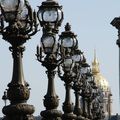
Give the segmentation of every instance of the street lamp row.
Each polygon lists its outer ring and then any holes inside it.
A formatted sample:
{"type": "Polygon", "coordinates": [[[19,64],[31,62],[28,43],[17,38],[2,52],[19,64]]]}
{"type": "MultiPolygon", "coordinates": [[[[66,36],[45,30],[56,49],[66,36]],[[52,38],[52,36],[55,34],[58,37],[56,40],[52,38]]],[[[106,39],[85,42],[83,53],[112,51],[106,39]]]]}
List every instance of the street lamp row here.
{"type": "Polygon", "coordinates": [[[27,0],[0,0],[0,8],[1,12],[0,17],[0,32],[5,40],[11,44],[11,48],[10,46],[9,49],[12,53],[13,59],[13,74],[11,82],[8,85],[7,93],[3,96],[3,100],[9,99],[11,105],[5,105],[3,109],[5,116],[2,120],[34,120],[33,114],[34,110],[34,106],[26,103],[29,98],[30,92],[29,84],[25,81],[23,73],[22,63],[23,51],[25,50],[24,43],[37,33],[38,29],[37,17],[42,28],[43,34],[41,38],[40,45],[37,46],[37,54],[36,52],[37,60],[47,69],[46,73],[48,77],[48,86],[46,95],[44,97],[44,105],[46,110],[42,111],[41,114],[43,120],[56,120],[60,119],[67,120],[72,120],[76,119],[80,120],[82,119],[84,120],[91,119],[95,120],[102,119],[100,111],[100,103],[97,98],[98,96],[97,92],[98,88],[95,84],[90,68],[90,67],[87,63],[82,51],[78,47],[78,41],[75,34],[71,31],[71,27],[68,22],[65,26],[65,31],[60,34],[58,41],[56,38],[60,27],[64,17],[63,15],[62,8],[56,1],[52,0],[47,0],[43,2],[39,9],[37,13],[32,11],[32,9],[27,0]],[[58,75],[65,84],[65,100],[63,104],[63,115],[60,110],[56,110],[59,104],[59,98],[55,91],[54,78],[57,71],[58,75]],[[75,93],[75,107],[71,100],[71,89],[74,89],[75,93]],[[80,99],[82,102],[82,108],[80,105],[80,99]],[[96,113],[95,107],[98,111],[96,113]],[[98,119],[98,113],[100,117],[98,119]],[[94,111],[94,114],[91,112],[94,111]]]}

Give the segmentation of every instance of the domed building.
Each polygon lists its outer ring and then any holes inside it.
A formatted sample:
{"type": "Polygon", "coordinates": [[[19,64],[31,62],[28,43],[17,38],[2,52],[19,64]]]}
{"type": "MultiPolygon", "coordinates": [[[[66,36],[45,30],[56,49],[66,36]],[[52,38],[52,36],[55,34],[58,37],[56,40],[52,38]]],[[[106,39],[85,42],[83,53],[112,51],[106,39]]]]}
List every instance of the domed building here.
{"type": "Polygon", "coordinates": [[[110,119],[112,110],[112,100],[111,96],[112,96],[109,84],[108,82],[103,76],[100,72],[99,62],[98,61],[96,57],[96,52],[94,55],[94,59],[92,63],[92,73],[94,77],[95,82],[97,86],[102,92],[102,97],[101,95],[102,101],[102,103],[104,115],[105,116],[104,120],[106,120],[110,119]]]}

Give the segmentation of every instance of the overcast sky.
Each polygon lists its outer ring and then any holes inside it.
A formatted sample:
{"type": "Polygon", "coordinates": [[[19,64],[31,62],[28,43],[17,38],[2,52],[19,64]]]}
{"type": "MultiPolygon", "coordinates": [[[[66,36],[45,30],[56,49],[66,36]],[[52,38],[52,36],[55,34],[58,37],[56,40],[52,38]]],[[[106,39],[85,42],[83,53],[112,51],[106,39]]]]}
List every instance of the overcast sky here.
{"type": "MultiPolygon", "coordinates": [[[[72,30],[77,36],[79,43],[79,47],[84,53],[86,57],[89,64],[91,64],[92,61],[94,56],[94,49],[96,49],[97,57],[100,63],[100,67],[102,75],[109,81],[109,85],[110,85],[113,96],[113,114],[119,113],[119,100],[118,87],[119,89],[118,83],[119,85],[118,78],[118,46],[116,45],[117,35],[117,30],[113,27],[109,23],[116,17],[120,16],[120,0],[59,0],[59,4],[63,6],[64,18],[64,20],[61,26],[59,34],[64,30],[64,25],[68,22],[71,24],[72,30]]],[[[41,66],[41,65],[36,59],[35,53],[37,44],[39,44],[41,36],[42,36],[42,32],[40,31],[30,40],[25,44],[26,48],[26,50],[24,53],[23,63],[24,69],[24,75],[27,82],[29,82],[31,89],[31,95],[29,100],[28,103],[33,104],[35,107],[36,111],[34,115],[39,115],[40,111],[45,109],[44,108],[43,103],[42,103],[44,95],[46,94],[47,88],[47,78],[45,73],[46,69],[41,66]]],[[[10,52],[7,48],[11,45],[0,38],[0,59],[0,77],[1,81],[0,86],[0,97],[2,97],[4,91],[7,87],[7,84],[11,81],[12,75],[12,57],[10,52]]],[[[61,105],[64,101],[64,83],[56,76],[55,80],[56,92],[58,95],[60,99],[60,104],[59,109],[61,109],[61,105]]],[[[37,6],[41,5],[42,0],[30,0],[30,3],[33,8],[37,10],[37,6]]],[[[4,107],[4,102],[0,99],[0,108],[4,107]]],[[[0,116],[2,116],[2,112],[0,110],[0,116]]]]}

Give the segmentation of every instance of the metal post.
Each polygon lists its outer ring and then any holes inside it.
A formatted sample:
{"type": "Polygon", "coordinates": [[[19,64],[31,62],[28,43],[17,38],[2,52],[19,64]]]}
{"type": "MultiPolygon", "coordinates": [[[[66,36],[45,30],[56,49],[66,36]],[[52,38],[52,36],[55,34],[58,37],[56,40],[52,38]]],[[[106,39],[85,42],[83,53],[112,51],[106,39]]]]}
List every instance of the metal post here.
{"type": "Polygon", "coordinates": [[[48,79],[48,87],[47,94],[43,97],[45,98],[44,101],[44,105],[46,108],[47,109],[41,112],[41,116],[43,117],[43,120],[56,120],[61,119],[62,114],[63,113],[55,108],[57,108],[59,104],[59,100],[57,95],[56,94],[54,84],[55,71],[54,70],[52,71],[53,70],[49,70],[47,71],[48,79]]]}
{"type": "Polygon", "coordinates": [[[34,107],[31,105],[29,105],[26,103],[29,98],[30,92],[29,88],[27,87],[29,86],[27,82],[25,81],[23,73],[22,60],[22,56],[24,49],[25,48],[19,45],[11,47],[10,48],[11,53],[12,51],[13,59],[13,73],[12,80],[8,85],[7,96],[10,101],[10,105],[4,106],[3,111],[4,114],[6,115],[3,120],[23,120],[27,119],[30,120],[34,120],[34,119],[33,115],[32,115],[34,111],[34,107]]]}
{"type": "Polygon", "coordinates": [[[120,17],[116,17],[112,20],[111,25],[115,27],[116,27],[116,28],[118,31],[118,40],[116,42],[117,46],[118,44],[119,50],[119,107],[120,105],[120,17]]]}
{"type": "Polygon", "coordinates": [[[72,85],[71,87],[71,83],[67,83],[66,81],[65,86],[66,91],[65,102],[63,104],[63,109],[64,113],[62,117],[62,120],[72,120],[76,119],[76,115],[72,112],[74,111],[74,106],[71,100],[71,93],[70,93],[72,85]]]}

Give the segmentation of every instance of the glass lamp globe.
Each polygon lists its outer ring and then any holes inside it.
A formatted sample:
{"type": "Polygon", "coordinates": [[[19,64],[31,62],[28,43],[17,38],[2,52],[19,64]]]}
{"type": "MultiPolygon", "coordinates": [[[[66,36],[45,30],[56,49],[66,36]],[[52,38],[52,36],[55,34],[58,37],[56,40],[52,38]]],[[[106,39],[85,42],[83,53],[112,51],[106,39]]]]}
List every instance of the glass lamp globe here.
{"type": "Polygon", "coordinates": [[[24,5],[22,9],[18,14],[18,19],[21,20],[26,20],[26,19],[28,16],[28,10],[26,6],[24,5]]]}
{"type": "Polygon", "coordinates": [[[70,58],[66,58],[65,60],[64,58],[63,67],[64,71],[70,71],[73,67],[73,60],[70,58]]]}
{"type": "Polygon", "coordinates": [[[53,26],[56,27],[60,26],[63,19],[63,13],[61,9],[63,8],[57,4],[59,3],[55,2],[57,1],[52,0],[48,0],[44,2],[42,2],[42,4],[39,8],[37,15],[38,15],[38,18],[40,22],[41,26],[45,26],[47,22],[47,24],[55,25],[53,26]]]}
{"type": "Polygon", "coordinates": [[[62,47],[66,48],[70,48],[73,47],[74,43],[73,39],[69,37],[65,37],[67,38],[62,39],[62,47]]]}
{"type": "Polygon", "coordinates": [[[82,52],[78,49],[76,49],[73,54],[72,59],[73,59],[75,63],[79,63],[83,60],[83,56],[82,52]]]}
{"type": "Polygon", "coordinates": [[[87,68],[86,67],[82,67],[81,70],[81,74],[86,74],[87,72],[87,68]]]}
{"type": "Polygon", "coordinates": [[[89,70],[89,65],[87,63],[83,63],[85,64],[82,64],[81,71],[82,74],[87,74],[89,70]]]}
{"type": "Polygon", "coordinates": [[[55,10],[46,10],[48,11],[44,11],[43,16],[43,20],[46,22],[55,22],[57,18],[57,11],[55,10]]]}
{"type": "Polygon", "coordinates": [[[27,27],[28,22],[26,22],[28,18],[28,13],[29,15],[27,7],[24,5],[23,8],[18,14],[17,18],[20,22],[21,26],[21,28],[26,27],[27,27]]]}
{"type": "Polygon", "coordinates": [[[92,76],[92,74],[90,66],[88,66],[87,69],[87,74],[88,76],[92,76]]]}
{"type": "Polygon", "coordinates": [[[59,37],[59,41],[60,45],[61,53],[64,52],[62,50],[70,49],[69,50],[71,51],[77,48],[78,44],[76,37],[76,35],[72,32],[71,31],[71,27],[68,22],[65,26],[65,31],[61,33],[61,35],[59,37]]]}
{"type": "Polygon", "coordinates": [[[73,55],[72,58],[75,62],[79,62],[80,60],[80,55],[73,55]]]}
{"type": "Polygon", "coordinates": [[[17,16],[18,12],[22,10],[24,3],[24,1],[22,0],[0,0],[0,4],[2,13],[4,15],[6,22],[14,21],[17,16]]]}
{"type": "Polygon", "coordinates": [[[64,36],[62,39],[62,36],[59,40],[61,41],[61,47],[64,49],[68,49],[68,48],[72,50],[74,48],[77,46],[76,41],[77,40],[72,37],[68,36],[64,36]]]}
{"type": "Polygon", "coordinates": [[[54,36],[50,36],[52,35],[46,36],[46,35],[42,37],[41,40],[42,46],[45,54],[47,54],[55,52],[56,46],[55,40],[54,36]]]}

